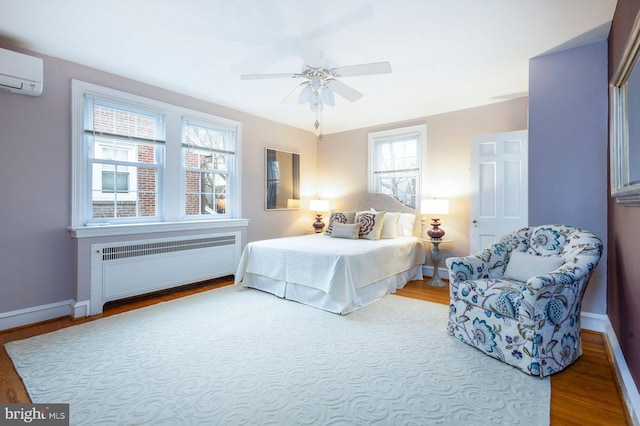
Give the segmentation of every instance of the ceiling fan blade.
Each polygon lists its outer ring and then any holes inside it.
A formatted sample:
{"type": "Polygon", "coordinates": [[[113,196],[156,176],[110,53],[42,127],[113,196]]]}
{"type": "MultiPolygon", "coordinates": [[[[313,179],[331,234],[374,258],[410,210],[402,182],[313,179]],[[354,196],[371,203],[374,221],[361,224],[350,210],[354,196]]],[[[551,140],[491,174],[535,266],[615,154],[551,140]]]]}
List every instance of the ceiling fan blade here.
{"type": "Polygon", "coordinates": [[[332,91],[346,99],[353,102],[361,98],[364,95],[347,85],[338,80],[331,80],[327,82],[327,87],[329,87],[332,91]]]}
{"type": "Polygon", "coordinates": [[[270,74],[247,74],[239,76],[243,80],[269,79],[276,78],[294,78],[301,77],[301,75],[296,73],[272,73],[270,74]]]}
{"type": "Polygon", "coordinates": [[[390,73],[392,72],[390,62],[378,62],[376,63],[363,64],[355,65],[338,67],[332,70],[332,74],[337,77],[342,77],[355,76],[377,74],[390,73]]]}
{"type": "Polygon", "coordinates": [[[322,68],[324,64],[324,55],[322,51],[316,46],[312,44],[303,42],[298,42],[297,45],[303,58],[304,62],[308,67],[315,68],[322,68]]]}

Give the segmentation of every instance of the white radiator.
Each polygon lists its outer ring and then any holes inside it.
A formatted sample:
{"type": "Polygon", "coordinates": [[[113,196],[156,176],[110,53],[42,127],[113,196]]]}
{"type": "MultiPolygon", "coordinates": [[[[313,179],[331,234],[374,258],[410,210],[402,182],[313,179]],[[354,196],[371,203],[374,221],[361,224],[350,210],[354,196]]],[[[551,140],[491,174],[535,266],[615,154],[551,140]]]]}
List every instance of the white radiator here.
{"type": "Polygon", "coordinates": [[[218,277],[235,274],[241,253],[241,232],[224,233],[172,238],[156,239],[97,244],[92,244],[91,269],[91,292],[90,315],[102,313],[104,303],[110,301],[218,277]]]}

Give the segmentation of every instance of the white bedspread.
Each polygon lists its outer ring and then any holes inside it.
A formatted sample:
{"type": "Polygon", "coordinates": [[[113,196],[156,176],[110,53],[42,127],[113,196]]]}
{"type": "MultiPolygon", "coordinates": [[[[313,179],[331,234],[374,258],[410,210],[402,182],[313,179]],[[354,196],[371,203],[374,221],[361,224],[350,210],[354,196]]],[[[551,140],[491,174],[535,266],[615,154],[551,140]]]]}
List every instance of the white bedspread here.
{"type": "Polygon", "coordinates": [[[245,273],[256,274],[280,281],[312,287],[328,294],[342,292],[349,289],[358,289],[380,280],[408,270],[424,262],[425,256],[421,241],[415,237],[399,237],[394,239],[368,240],[360,239],[356,240],[335,238],[322,234],[307,235],[259,241],[248,244],[244,249],[235,278],[236,285],[241,281],[245,273]]]}

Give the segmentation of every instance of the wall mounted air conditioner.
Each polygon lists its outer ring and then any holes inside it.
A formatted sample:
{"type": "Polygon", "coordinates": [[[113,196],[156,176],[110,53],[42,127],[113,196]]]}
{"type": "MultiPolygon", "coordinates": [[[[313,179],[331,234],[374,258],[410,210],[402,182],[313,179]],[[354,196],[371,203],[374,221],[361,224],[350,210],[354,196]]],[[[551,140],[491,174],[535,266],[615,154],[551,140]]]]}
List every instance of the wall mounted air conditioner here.
{"type": "Polygon", "coordinates": [[[43,59],[0,48],[0,91],[6,91],[33,96],[39,96],[42,94],[43,82],[43,59]]]}

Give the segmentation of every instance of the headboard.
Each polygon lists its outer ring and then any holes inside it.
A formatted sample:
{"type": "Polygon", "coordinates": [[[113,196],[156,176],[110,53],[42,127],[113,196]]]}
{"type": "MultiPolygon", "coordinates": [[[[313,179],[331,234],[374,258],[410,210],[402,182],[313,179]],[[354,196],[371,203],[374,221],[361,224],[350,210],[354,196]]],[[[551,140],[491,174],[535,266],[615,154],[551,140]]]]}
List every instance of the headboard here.
{"type": "Polygon", "coordinates": [[[332,210],[342,210],[346,211],[355,210],[359,211],[368,210],[372,208],[378,211],[409,213],[415,214],[416,217],[414,222],[413,235],[422,239],[422,223],[420,210],[411,209],[405,206],[389,195],[377,193],[362,193],[348,196],[333,200],[332,202],[332,210]]]}

